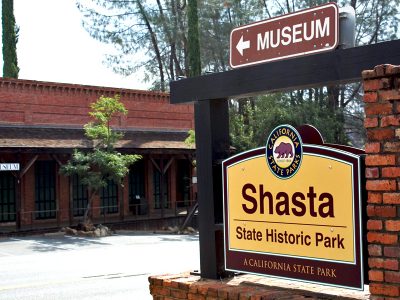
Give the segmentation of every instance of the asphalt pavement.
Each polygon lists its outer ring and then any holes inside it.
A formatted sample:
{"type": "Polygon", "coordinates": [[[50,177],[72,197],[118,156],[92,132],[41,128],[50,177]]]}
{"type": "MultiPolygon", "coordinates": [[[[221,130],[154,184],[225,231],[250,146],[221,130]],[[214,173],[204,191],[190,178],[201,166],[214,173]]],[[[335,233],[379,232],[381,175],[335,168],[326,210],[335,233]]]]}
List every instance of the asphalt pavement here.
{"type": "Polygon", "coordinates": [[[89,238],[65,236],[59,234],[43,236],[0,238],[0,299],[4,300],[33,299],[100,299],[134,299],[143,300],[152,299],[149,292],[148,276],[162,274],[172,274],[199,269],[199,252],[198,235],[180,235],[125,232],[121,232],[109,237],[97,238],[89,238]]]}

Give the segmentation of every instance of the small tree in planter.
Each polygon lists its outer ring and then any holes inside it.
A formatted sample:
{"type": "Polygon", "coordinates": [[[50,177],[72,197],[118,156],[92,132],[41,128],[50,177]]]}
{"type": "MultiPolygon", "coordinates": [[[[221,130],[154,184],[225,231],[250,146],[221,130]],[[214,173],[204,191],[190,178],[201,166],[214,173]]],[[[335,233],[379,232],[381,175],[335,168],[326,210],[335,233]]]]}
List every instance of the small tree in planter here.
{"type": "Polygon", "coordinates": [[[87,124],[83,127],[87,138],[93,141],[93,149],[90,151],[81,151],[75,149],[71,159],[66,164],[61,167],[61,173],[67,176],[77,175],[80,179],[82,183],[88,187],[88,203],[84,214],[83,225],[87,227],[91,222],[89,215],[92,205],[94,197],[99,194],[100,190],[107,185],[110,180],[122,186],[122,181],[129,171],[129,166],[143,157],[139,155],[124,155],[116,151],[114,147],[117,141],[123,137],[123,133],[114,131],[111,127],[111,123],[112,119],[120,114],[127,114],[127,110],[121,102],[118,94],[113,97],[106,97],[102,96],[95,102],[91,104],[91,112],[88,114],[95,119],[87,124]]]}

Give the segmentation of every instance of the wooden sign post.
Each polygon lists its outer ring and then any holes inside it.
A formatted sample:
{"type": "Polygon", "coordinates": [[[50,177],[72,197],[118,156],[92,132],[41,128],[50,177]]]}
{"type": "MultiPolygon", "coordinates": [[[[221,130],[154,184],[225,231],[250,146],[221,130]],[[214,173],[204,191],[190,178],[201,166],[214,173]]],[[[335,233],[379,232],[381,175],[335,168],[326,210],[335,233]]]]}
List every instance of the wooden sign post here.
{"type": "Polygon", "coordinates": [[[229,71],[174,81],[170,82],[170,100],[172,104],[195,102],[196,157],[198,172],[198,188],[200,243],[200,259],[201,277],[215,279],[224,275],[223,254],[223,240],[221,234],[223,230],[222,215],[223,192],[221,174],[222,160],[229,157],[229,124],[227,99],[278,91],[285,91],[294,89],[332,85],[360,81],[362,71],[372,69],[383,62],[400,65],[400,39],[366,46],[343,49],[295,58],[248,66],[229,71]]]}
{"type": "MultiPolygon", "coordinates": [[[[223,162],[225,257],[225,266],[227,270],[259,274],[358,289],[363,289],[364,281],[362,235],[362,179],[363,169],[361,164],[364,151],[355,148],[324,144],[322,139],[308,143],[302,141],[302,137],[297,130],[289,125],[281,125],[272,131],[266,142],[266,146],[241,153],[229,158],[223,162]]],[[[302,132],[307,135],[307,130],[318,131],[310,125],[302,132]]]]}

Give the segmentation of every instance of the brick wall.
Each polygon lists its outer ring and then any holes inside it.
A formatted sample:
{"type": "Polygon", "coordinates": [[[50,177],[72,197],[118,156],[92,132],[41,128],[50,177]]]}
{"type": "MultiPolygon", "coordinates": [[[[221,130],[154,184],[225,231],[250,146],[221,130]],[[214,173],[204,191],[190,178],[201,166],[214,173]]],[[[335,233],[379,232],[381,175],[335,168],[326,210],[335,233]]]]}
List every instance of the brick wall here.
{"type": "Polygon", "coordinates": [[[367,132],[367,141],[365,149],[367,154],[366,161],[366,170],[368,198],[367,214],[369,218],[367,224],[368,233],[367,233],[369,257],[368,261],[370,269],[369,276],[372,299],[400,299],[400,239],[399,235],[400,225],[400,66],[386,65],[380,65],[371,70],[363,71],[365,112],[366,116],[364,124],[367,132]]]}
{"type": "Polygon", "coordinates": [[[150,292],[154,300],[177,300],[181,299],[198,300],[244,300],[283,299],[287,300],[320,299],[331,300],[336,299],[349,300],[353,299],[364,300],[370,299],[368,291],[362,292],[299,282],[293,283],[292,281],[276,279],[253,275],[242,275],[231,278],[219,280],[202,279],[198,276],[191,275],[187,273],[182,274],[154,276],[149,277],[150,287],[150,292]]]}
{"type": "Polygon", "coordinates": [[[121,117],[118,121],[118,126],[125,128],[151,128],[187,130],[194,128],[194,122],[193,105],[170,105],[169,100],[169,94],[165,93],[123,89],[88,86],[69,84],[0,78],[0,124],[30,125],[53,126],[51,125],[80,127],[89,121],[89,105],[101,96],[112,96],[119,94],[123,103],[128,110],[128,115],[121,117]]]}

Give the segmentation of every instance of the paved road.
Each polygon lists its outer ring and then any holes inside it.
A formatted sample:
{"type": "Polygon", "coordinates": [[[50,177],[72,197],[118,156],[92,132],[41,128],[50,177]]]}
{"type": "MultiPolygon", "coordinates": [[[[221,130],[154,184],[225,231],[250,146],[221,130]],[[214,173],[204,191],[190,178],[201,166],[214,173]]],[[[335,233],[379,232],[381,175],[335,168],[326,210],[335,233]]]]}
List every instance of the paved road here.
{"type": "Polygon", "coordinates": [[[148,282],[148,276],[156,274],[175,273],[199,269],[198,235],[144,234],[121,233],[114,236],[99,239],[57,236],[47,236],[0,239],[0,299],[4,300],[13,299],[92,299],[132,299],[143,300],[152,299],[149,293],[148,282]]]}

